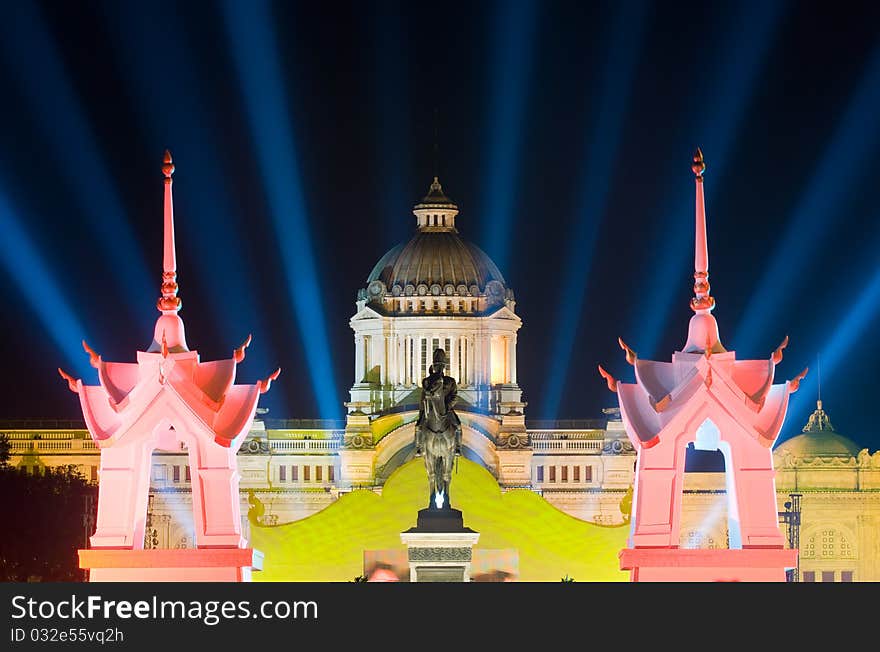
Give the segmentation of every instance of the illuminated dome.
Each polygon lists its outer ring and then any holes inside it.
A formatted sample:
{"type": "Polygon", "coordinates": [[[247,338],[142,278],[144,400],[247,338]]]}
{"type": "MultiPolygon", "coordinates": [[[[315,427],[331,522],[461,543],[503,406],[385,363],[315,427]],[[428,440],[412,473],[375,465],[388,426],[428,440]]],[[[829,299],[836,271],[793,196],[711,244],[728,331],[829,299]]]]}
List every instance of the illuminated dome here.
{"type": "Polygon", "coordinates": [[[817,403],[817,408],[812,414],[803,429],[803,433],[785,441],[774,450],[776,454],[787,454],[795,458],[803,458],[830,457],[845,458],[856,457],[861,449],[855,442],[835,432],[828,416],[823,409],[821,399],[817,403]]]}
{"type": "Polygon", "coordinates": [[[455,226],[455,218],[459,209],[444,193],[436,176],[427,195],[414,208],[419,231],[409,242],[396,246],[384,255],[374,267],[367,280],[366,287],[359,292],[359,299],[387,314],[431,313],[437,311],[452,311],[462,313],[486,313],[506,304],[512,308],[513,296],[497,266],[481,249],[461,238],[455,226]]]}

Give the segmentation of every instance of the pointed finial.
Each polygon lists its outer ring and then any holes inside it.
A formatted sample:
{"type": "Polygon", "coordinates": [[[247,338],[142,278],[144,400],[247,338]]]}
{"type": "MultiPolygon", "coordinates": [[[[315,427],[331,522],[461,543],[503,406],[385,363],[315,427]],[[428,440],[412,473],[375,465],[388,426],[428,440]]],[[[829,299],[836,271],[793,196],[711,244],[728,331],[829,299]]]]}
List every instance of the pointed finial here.
{"type": "Polygon", "coordinates": [[[695,174],[696,192],[695,213],[696,217],[695,230],[695,249],[694,296],[690,303],[693,312],[709,312],[715,307],[715,300],[709,295],[710,289],[708,278],[708,251],[705,206],[703,187],[703,175],[706,167],[701,150],[698,147],[693,157],[692,170],[695,174]]]}
{"type": "Polygon", "coordinates": [[[90,363],[92,367],[97,369],[100,365],[101,359],[100,355],[95,352],[87,343],[85,340],[82,340],[82,344],[83,348],[88,354],[90,359],[90,363]]]}
{"type": "MultiPolygon", "coordinates": [[[[171,178],[175,169],[173,164],[172,157],[170,152],[167,148],[164,153],[163,164],[162,169],[163,173],[167,179],[171,178]]],[[[170,183],[170,181],[166,181],[166,183],[170,183]]]]}
{"type": "Polygon", "coordinates": [[[176,312],[180,310],[182,304],[181,299],[177,297],[178,287],[176,280],[176,254],[173,212],[173,202],[171,186],[173,181],[172,176],[175,169],[170,151],[166,150],[164,154],[162,170],[165,177],[164,218],[164,243],[163,270],[161,290],[162,295],[157,302],[157,309],[163,313],[176,312]]]}
{"type": "Polygon", "coordinates": [[[260,394],[264,394],[270,389],[272,381],[276,380],[279,376],[281,372],[281,368],[279,366],[275,371],[266,378],[257,382],[259,389],[260,394]]]}
{"type": "Polygon", "coordinates": [[[634,365],[637,359],[637,353],[634,351],[619,337],[618,342],[620,346],[626,353],[626,360],[630,365],[634,365]]]}
{"type": "Polygon", "coordinates": [[[598,365],[598,370],[603,379],[606,381],[608,389],[613,392],[617,393],[617,388],[618,382],[613,376],[600,365],[598,365]]]}
{"type": "Polygon", "coordinates": [[[698,180],[702,180],[702,177],[706,167],[701,149],[698,147],[695,152],[692,165],[692,170],[698,180]]]}
{"type": "Polygon", "coordinates": [[[783,358],[783,351],[787,346],[789,342],[789,337],[786,335],[784,339],[773,353],[771,357],[773,364],[779,364],[783,358]]]}
{"type": "Polygon", "coordinates": [[[790,394],[795,392],[799,389],[800,383],[808,373],[808,367],[803,370],[803,371],[788,382],[788,391],[790,394]]]}
{"type": "Polygon", "coordinates": [[[245,358],[245,350],[250,344],[252,340],[252,336],[253,335],[249,334],[244,342],[238,348],[233,351],[233,358],[236,363],[241,363],[245,358]]]}
{"type": "Polygon", "coordinates": [[[63,379],[67,381],[69,389],[74,393],[79,393],[78,381],[69,374],[60,368],[57,369],[59,374],[63,379]]]}

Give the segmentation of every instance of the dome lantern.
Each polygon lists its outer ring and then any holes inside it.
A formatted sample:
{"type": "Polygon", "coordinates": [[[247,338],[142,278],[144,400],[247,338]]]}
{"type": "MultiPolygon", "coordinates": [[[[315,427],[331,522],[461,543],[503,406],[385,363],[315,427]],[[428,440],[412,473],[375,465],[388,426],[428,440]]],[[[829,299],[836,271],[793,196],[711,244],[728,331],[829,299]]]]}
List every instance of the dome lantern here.
{"type": "Polygon", "coordinates": [[[417,224],[420,231],[435,231],[439,232],[448,231],[457,232],[455,228],[455,216],[459,213],[458,208],[445,194],[437,176],[434,176],[433,181],[429,188],[428,194],[415,206],[413,212],[417,218],[417,224]]]}

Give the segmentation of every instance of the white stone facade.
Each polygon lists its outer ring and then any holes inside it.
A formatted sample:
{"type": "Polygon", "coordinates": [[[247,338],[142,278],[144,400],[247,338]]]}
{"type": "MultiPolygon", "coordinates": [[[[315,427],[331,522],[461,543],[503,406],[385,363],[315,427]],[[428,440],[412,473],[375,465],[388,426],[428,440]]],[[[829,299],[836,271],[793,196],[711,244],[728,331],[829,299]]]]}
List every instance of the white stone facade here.
{"type": "MultiPolygon", "coordinates": [[[[506,305],[489,315],[456,314],[453,310],[437,309],[436,314],[413,316],[389,316],[380,314],[361,300],[350,324],[354,332],[355,356],[354,382],[350,391],[351,401],[349,409],[377,415],[396,407],[417,406],[422,379],[426,378],[435,348],[445,349],[449,363],[448,374],[457,380],[460,404],[497,414],[503,414],[519,407],[522,392],[517,383],[516,362],[517,332],[521,326],[521,319],[506,305]]],[[[428,297],[427,302],[447,300],[428,297]]]]}

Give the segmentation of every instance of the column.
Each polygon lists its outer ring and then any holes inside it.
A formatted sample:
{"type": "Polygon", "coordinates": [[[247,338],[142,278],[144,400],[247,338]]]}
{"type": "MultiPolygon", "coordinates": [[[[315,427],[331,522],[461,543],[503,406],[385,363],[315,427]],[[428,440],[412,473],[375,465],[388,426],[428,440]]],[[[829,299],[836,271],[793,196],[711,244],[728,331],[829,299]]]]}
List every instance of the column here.
{"type": "Polygon", "coordinates": [[[408,335],[404,337],[404,365],[405,369],[404,372],[405,384],[408,386],[412,384],[412,354],[411,350],[413,337],[408,335]]]}
{"type": "Polygon", "coordinates": [[[194,529],[197,546],[201,548],[220,547],[240,548],[244,542],[241,529],[239,485],[240,475],[237,470],[236,457],[236,449],[224,447],[216,443],[199,440],[194,437],[189,445],[188,457],[191,470],[194,529]]]}
{"type": "Polygon", "coordinates": [[[382,339],[382,348],[383,348],[381,360],[382,360],[381,381],[385,385],[393,383],[392,377],[393,369],[392,358],[391,335],[385,332],[382,339]]]}
{"type": "Polygon", "coordinates": [[[354,383],[357,384],[362,381],[364,374],[364,367],[365,363],[364,358],[364,352],[363,339],[360,334],[355,334],[355,374],[354,383]]]}
{"type": "Polygon", "coordinates": [[[488,385],[491,383],[491,335],[487,334],[483,334],[480,338],[480,362],[481,384],[488,385]]]}
{"type": "Polygon", "coordinates": [[[474,335],[467,338],[467,356],[469,385],[475,385],[477,382],[477,373],[476,348],[474,335]]]}
{"type": "Polygon", "coordinates": [[[451,366],[450,375],[454,377],[459,385],[462,383],[459,372],[459,355],[458,351],[459,347],[459,336],[451,336],[450,348],[451,360],[450,364],[451,366]]]}
{"type": "Polygon", "coordinates": [[[404,349],[404,338],[400,334],[396,334],[395,339],[397,355],[397,376],[396,385],[405,385],[405,371],[404,366],[405,362],[404,349]]]}
{"type": "Polygon", "coordinates": [[[482,336],[478,333],[473,336],[472,343],[472,354],[473,368],[472,373],[474,385],[480,385],[482,382],[482,336]]]}
{"type": "Polygon", "coordinates": [[[513,384],[517,384],[516,361],[516,342],[517,336],[513,333],[509,339],[510,352],[509,357],[510,363],[509,378],[509,382],[513,384]]]}
{"type": "Polygon", "coordinates": [[[144,537],[150,478],[152,450],[136,445],[117,445],[101,449],[100,476],[96,530],[90,540],[93,548],[111,548],[142,549],[144,537]]]}

